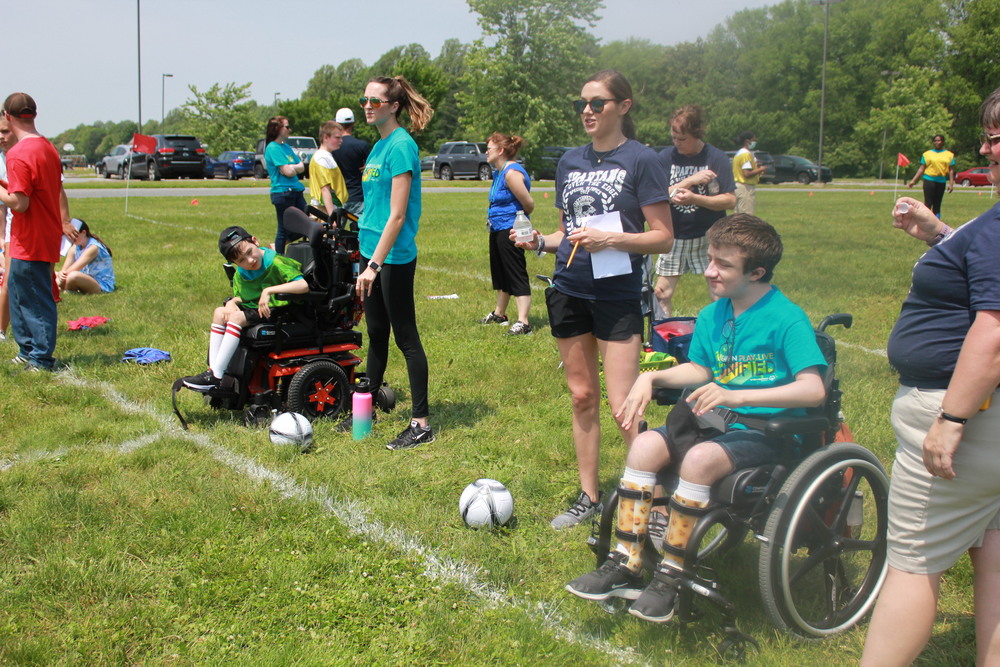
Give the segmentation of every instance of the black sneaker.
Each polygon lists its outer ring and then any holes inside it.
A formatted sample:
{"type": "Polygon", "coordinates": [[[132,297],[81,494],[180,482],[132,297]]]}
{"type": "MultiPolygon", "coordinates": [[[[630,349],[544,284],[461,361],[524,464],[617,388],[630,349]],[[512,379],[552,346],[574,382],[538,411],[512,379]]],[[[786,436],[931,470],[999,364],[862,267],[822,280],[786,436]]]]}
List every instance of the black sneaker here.
{"type": "Polygon", "coordinates": [[[644,620],[657,623],[665,623],[670,621],[674,614],[677,591],[677,582],[674,576],[668,573],[667,567],[661,565],[657,569],[651,582],[630,607],[629,613],[644,620]]]}
{"type": "Polygon", "coordinates": [[[386,448],[390,450],[400,450],[411,449],[423,444],[432,443],[435,439],[433,432],[430,427],[421,427],[417,421],[411,421],[408,427],[401,432],[397,437],[386,445],[386,448]]]}
{"type": "Polygon", "coordinates": [[[603,601],[610,597],[616,597],[633,600],[641,596],[643,583],[641,575],[632,572],[625,564],[628,560],[628,555],[614,550],[599,568],[570,582],[566,586],[566,590],[580,598],[596,601],[603,601]]]}
{"type": "Polygon", "coordinates": [[[510,323],[507,315],[499,316],[493,310],[486,316],[478,321],[482,324],[486,325],[491,324],[499,324],[502,326],[506,326],[510,323]]]}
{"type": "Polygon", "coordinates": [[[594,515],[603,511],[603,505],[600,501],[604,494],[600,494],[597,503],[592,502],[586,492],[581,491],[575,502],[564,512],[552,520],[550,524],[553,529],[559,530],[577,525],[594,515]]]}
{"type": "Polygon", "coordinates": [[[198,375],[186,377],[182,379],[183,385],[194,391],[205,392],[220,388],[221,384],[221,379],[215,377],[210,369],[198,375]]]}

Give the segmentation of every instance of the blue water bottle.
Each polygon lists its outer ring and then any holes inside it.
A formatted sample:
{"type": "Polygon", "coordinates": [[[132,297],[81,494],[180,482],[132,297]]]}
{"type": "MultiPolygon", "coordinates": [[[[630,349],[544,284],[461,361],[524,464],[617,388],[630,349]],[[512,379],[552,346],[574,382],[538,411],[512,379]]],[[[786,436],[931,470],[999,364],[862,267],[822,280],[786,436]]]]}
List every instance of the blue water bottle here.
{"type": "Polygon", "coordinates": [[[354,440],[361,440],[371,432],[372,426],[372,395],[370,391],[370,381],[366,378],[360,378],[357,383],[352,399],[352,432],[354,440]]]}

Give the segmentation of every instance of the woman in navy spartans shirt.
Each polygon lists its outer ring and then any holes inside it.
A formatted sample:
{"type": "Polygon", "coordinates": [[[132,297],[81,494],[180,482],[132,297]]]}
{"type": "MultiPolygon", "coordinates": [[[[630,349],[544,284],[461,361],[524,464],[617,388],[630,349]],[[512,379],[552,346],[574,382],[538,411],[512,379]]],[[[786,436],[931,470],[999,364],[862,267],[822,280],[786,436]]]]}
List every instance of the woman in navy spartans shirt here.
{"type": "MultiPolygon", "coordinates": [[[[567,152],[561,159],[556,172],[556,205],[561,211],[560,230],[521,245],[530,249],[556,253],[554,287],[546,295],[552,334],[556,338],[572,399],[572,426],[582,492],[569,508],[552,521],[553,528],[560,529],[578,524],[601,509],[598,475],[600,437],[601,361],[611,410],[617,414],[638,374],[642,332],[641,289],[643,255],[670,251],[673,237],[668,198],[668,178],[655,152],[635,140],[634,125],[629,115],[633,103],[631,86],[626,78],[612,69],[596,73],[583,86],[580,100],[573,103],[592,142],[567,152]],[[595,256],[604,250],[620,251],[618,269],[607,270],[606,255],[595,256]],[[618,232],[615,219],[621,220],[618,232]]],[[[625,430],[618,427],[628,445],[635,437],[635,427],[625,430]]]]}

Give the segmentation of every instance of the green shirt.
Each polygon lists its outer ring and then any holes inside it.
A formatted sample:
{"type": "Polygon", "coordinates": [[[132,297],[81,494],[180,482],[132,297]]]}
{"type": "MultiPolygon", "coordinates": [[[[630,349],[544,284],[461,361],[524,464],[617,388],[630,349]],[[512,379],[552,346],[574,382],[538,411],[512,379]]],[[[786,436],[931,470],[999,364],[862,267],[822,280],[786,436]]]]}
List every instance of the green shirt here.
{"type": "MultiPolygon", "coordinates": [[[[269,248],[263,248],[262,268],[257,270],[249,271],[238,266],[233,278],[233,294],[242,300],[241,307],[250,310],[256,309],[261,293],[265,288],[303,279],[300,262],[284,256],[269,248]]],[[[288,305],[288,301],[278,300],[272,295],[269,301],[269,307],[274,308],[288,305]]]]}

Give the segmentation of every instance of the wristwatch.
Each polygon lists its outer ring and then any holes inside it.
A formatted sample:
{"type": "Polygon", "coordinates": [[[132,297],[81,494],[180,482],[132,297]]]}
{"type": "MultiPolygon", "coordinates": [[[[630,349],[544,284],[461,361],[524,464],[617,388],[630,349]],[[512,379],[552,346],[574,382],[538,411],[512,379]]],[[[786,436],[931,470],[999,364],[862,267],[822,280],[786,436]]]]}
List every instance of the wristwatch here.
{"type": "Polygon", "coordinates": [[[946,420],[958,424],[963,425],[968,422],[968,418],[963,418],[952,415],[946,412],[941,408],[939,414],[939,419],[946,420]]]}
{"type": "Polygon", "coordinates": [[[371,269],[377,274],[381,271],[381,265],[373,260],[370,260],[367,266],[371,269]]]}

